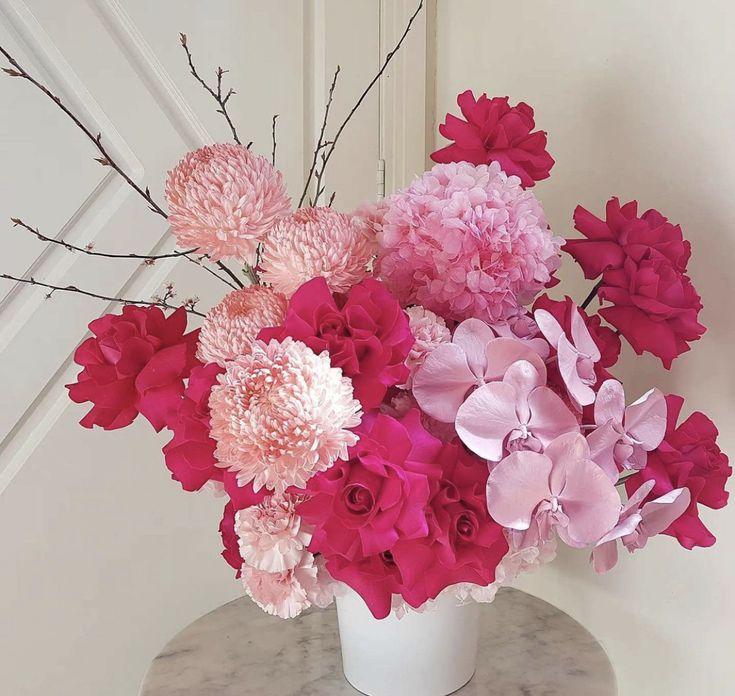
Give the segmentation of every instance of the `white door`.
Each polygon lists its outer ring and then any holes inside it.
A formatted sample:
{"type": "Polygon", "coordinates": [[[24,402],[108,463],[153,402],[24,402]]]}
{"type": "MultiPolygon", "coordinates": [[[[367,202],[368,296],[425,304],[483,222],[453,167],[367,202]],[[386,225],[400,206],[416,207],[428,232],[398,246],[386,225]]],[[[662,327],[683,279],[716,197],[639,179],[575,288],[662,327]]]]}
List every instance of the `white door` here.
{"type": "MultiPolygon", "coordinates": [[[[170,480],[159,450],[166,440],[141,422],[118,432],[86,431],[76,424],[86,410],[70,403],[63,387],[77,372],[70,359],[90,320],[111,308],[106,302],[60,292],[45,300],[43,290],[1,280],[0,297],[0,693],[9,696],[132,696],[150,659],[173,633],[192,619],[242,592],[219,556],[218,524],[223,503],[207,494],[186,495],[170,480]]],[[[271,115],[278,113],[278,160],[293,195],[298,199],[334,66],[341,65],[331,124],[337,126],[379,66],[381,3],[376,0],[283,0],[279,2],[232,0],[0,0],[0,42],[27,70],[49,85],[105,143],[130,176],[161,202],[164,174],[187,150],[231,137],[212,100],[189,74],[177,32],[185,31],[199,71],[210,80],[217,64],[230,69],[224,80],[238,91],[228,105],[243,141],[253,140],[256,152],[271,153],[271,115]]],[[[147,298],[172,278],[181,297],[198,294],[205,309],[227,289],[190,264],[157,263],[152,269],[132,261],[100,260],[46,245],[7,220],[17,216],[47,235],[101,251],[147,253],[172,246],[164,224],[114,172],[95,163],[96,150],[50,100],[23,79],[2,76],[0,83],[0,232],[3,240],[1,270],[64,285],[71,283],[107,295],[147,298]]],[[[379,97],[374,90],[344,134],[326,184],[338,193],[334,206],[345,209],[375,197],[379,144],[379,97]]],[[[414,2],[395,2],[383,17],[389,36],[414,2]]]]}

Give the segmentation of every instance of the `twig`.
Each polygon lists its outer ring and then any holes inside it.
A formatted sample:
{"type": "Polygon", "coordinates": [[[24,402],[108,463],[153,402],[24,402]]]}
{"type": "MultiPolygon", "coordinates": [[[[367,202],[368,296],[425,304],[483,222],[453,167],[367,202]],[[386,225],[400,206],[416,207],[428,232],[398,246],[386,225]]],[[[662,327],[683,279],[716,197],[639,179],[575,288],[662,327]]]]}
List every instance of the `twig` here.
{"type": "MultiPolygon", "coordinates": [[[[147,187],[143,189],[131,179],[115,161],[106,149],[102,142],[102,136],[99,132],[96,136],[81,121],[51,90],[29,74],[5,48],[0,45],[0,52],[14,68],[3,68],[4,72],[12,77],[19,77],[28,81],[53,101],[86,136],[95,146],[101,156],[95,160],[104,166],[108,166],[118,173],[129,186],[145,200],[150,210],[167,220],[169,218],[160,205],[156,203],[147,187]]],[[[218,266],[229,275],[234,278],[237,285],[242,288],[242,284],[236,276],[219,261],[218,266]]],[[[186,254],[186,259],[201,266],[197,261],[186,254]]],[[[230,284],[225,279],[215,274],[221,281],[230,284]]]]}
{"type": "Polygon", "coordinates": [[[276,122],[279,115],[275,114],[272,119],[272,163],[274,167],[276,163],[276,149],[277,145],[276,134],[276,122]]]}
{"type": "Polygon", "coordinates": [[[196,253],[198,249],[193,249],[186,251],[174,251],[169,253],[150,255],[131,253],[120,254],[95,251],[91,245],[80,247],[59,239],[49,237],[41,233],[38,228],[34,228],[18,218],[11,218],[11,222],[16,226],[22,227],[44,242],[61,246],[72,252],[77,252],[89,255],[107,258],[124,259],[136,259],[146,261],[153,261],[161,259],[187,256],[196,253]]]}
{"type": "Polygon", "coordinates": [[[324,141],[324,138],[328,122],[329,113],[332,103],[338,76],[341,69],[338,64],[335,71],[329,90],[322,123],[318,139],[314,150],[313,157],[309,172],[297,207],[301,207],[306,199],[312,179],[316,170],[320,152],[328,143],[324,141]]]}
{"type": "MultiPolygon", "coordinates": [[[[27,278],[22,278],[2,273],[0,277],[8,280],[49,289],[52,293],[57,291],[75,293],[94,298],[117,303],[148,306],[153,305],[168,309],[174,310],[179,308],[179,306],[173,305],[163,299],[157,300],[133,300],[108,296],[80,289],[74,285],[62,286],[53,285],[37,280],[33,277],[27,278]]],[[[186,312],[202,317],[206,315],[185,304],[186,312]]]]}
{"type": "MultiPolygon", "coordinates": [[[[327,165],[333,153],[341,135],[349,122],[370,92],[373,87],[380,79],[394,56],[400,49],[404,41],[408,35],[416,19],[423,8],[424,0],[420,0],[419,4],[409,20],[401,36],[393,49],[387,54],[383,63],[378,72],[365,89],[340,126],[332,140],[331,144],[323,155],[323,163],[321,168],[316,175],[316,189],[318,193],[322,187],[322,182],[327,165]]],[[[314,199],[318,201],[319,193],[314,199]]]]}
{"type": "MultiPolygon", "coordinates": [[[[232,96],[237,93],[231,88],[223,96],[222,87],[222,79],[224,74],[229,72],[221,67],[217,68],[216,73],[217,83],[216,90],[212,87],[199,75],[193,62],[192,55],[188,47],[186,34],[180,32],[180,41],[182,46],[186,53],[191,74],[212,97],[220,107],[217,110],[225,119],[231,131],[234,141],[238,144],[242,144],[232,120],[227,110],[227,103],[232,96]]],[[[247,146],[248,150],[252,145],[251,141],[247,146]]]]}
{"type": "Polygon", "coordinates": [[[599,290],[603,283],[603,281],[601,278],[594,286],[588,295],[580,306],[584,311],[588,306],[597,295],[599,290]]]}

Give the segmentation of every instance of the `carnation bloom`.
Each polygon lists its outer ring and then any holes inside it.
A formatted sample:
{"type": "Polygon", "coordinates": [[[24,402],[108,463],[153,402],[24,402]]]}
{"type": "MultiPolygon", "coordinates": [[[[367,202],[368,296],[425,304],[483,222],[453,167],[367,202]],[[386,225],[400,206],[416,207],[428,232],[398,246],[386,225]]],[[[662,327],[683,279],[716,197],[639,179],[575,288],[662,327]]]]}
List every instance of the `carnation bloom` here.
{"type": "Polygon", "coordinates": [[[241,579],[247,593],[256,604],[267,613],[285,619],[294,618],[311,605],[310,596],[318,587],[318,570],[314,563],[314,557],[308,552],[303,554],[299,563],[291,569],[274,573],[260,570],[246,564],[242,566],[241,579]]]}
{"type": "Polygon", "coordinates": [[[274,289],[288,296],[292,295],[302,283],[317,277],[324,277],[332,291],[344,292],[367,276],[369,263],[375,252],[374,233],[372,229],[347,215],[325,207],[300,209],[280,220],[265,240],[261,262],[262,280],[272,285],[274,289]]]}
{"type": "Polygon", "coordinates": [[[302,523],[301,518],[296,512],[296,506],[300,501],[301,497],[286,493],[281,496],[268,496],[260,504],[238,511],[235,518],[235,531],[239,540],[240,554],[245,563],[259,570],[270,572],[282,572],[295,567],[301,560],[304,550],[311,540],[311,533],[302,523]]]}
{"type": "Polygon", "coordinates": [[[522,102],[511,108],[508,97],[489,98],[484,93],[476,100],[472,91],[467,90],[456,97],[465,121],[451,114],[446,114],[445,123],[439,126],[440,134],[455,142],[431,154],[433,161],[442,163],[464,161],[477,165],[497,162],[508,175],[518,176],[524,188],[533,186],[535,182],[549,177],[554,160],[546,150],[547,138],[545,131],[532,132],[535,126],[533,108],[522,102]]]}
{"type": "Polygon", "coordinates": [[[198,359],[206,363],[212,362],[224,367],[225,362],[248,353],[251,345],[263,327],[279,325],[285,316],[287,302],[284,296],[267,287],[259,285],[252,285],[232,291],[218,304],[208,312],[199,335],[198,359]]]}
{"type": "Polygon", "coordinates": [[[382,229],[378,234],[379,254],[376,271],[403,305],[419,304],[448,320],[461,321],[469,317],[477,317],[492,323],[503,321],[518,314],[520,306],[530,303],[549,281],[560,264],[559,251],[562,241],[552,235],[539,202],[531,192],[522,189],[517,178],[507,176],[496,162],[488,166],[459,163],[438,165],[414,180],[410,186],[390,198],[382,229]]]}
{"type": "Polygon", "coordinates": [[[676,537],[680,544],[687,549],[712,546],[716,539],[700,519],[698,505],[703,505],[715,509],[723,508],[728,502],[729,495],[724,486],[733,472],[727,457],[717,445],[718,431],[712,421],[700,412],[695,412],[677,426],[684,400],[680,396],[670,395],[666,397],[667,409],[667,427],[663,441],[656,449],[648,453],[647,467],[626,480],[626,490],[630,496],[648,480],[655,484],[643,502],[648,502],[682,487],[689,489],[690,503],[685,512],[662,533],[676,537]]]}
{"type": "Polygon", "coordinates": [[[347,447],[356,443],[357,436],[348,430],[360,423],[360,405],[353,397],[352,385],[340,369],[331,367],[327,353],[316,355],[303,343],[286,338],[282,343],[255,341],[249,354],[227,363],[225,373],[220,375],[210,398],[212,436],[217,442],[215,454],[221,465],[235,471],[241,484],[253,481],[256,491],[264,486],[281,494],[290,486],[304,487],[311,476],[330,467],[337,457],[347,456],[347,447]]]}
{"type": "Polygon", "coordinates": [[[222,481],[223,470],[218,467],[214,454],[216,443],[210,436],[208,403],[211,389],[222,370],[217,364],[194,367],[192,371],[183,397],[169,414],[167,426],[174,434],[172,439],[163,449],[166,465],[172,474],[172,478],[180,482],[184,490],[191,491],[199,490],[210,480],[222,481]]]}
{"type": "Polygon", "coordinates": [[[366,410],[377,407],[382,401],[388,388],[403,382],[409,373],[405,361],[414,342],[407,317],[396,300],[381,282],[368,277],[351,288],[347,294],[333,296],[324,278],[315,278],[299,288],[290,300],[285,318],[280,326],[264,330],[258,335],[261,340],[281,340],[288,336],[304,343],[317,353],[328,351],[333,368],[338,367],[351,379],[355,396],[366,410]]]}
{"type": "Polygon", "coordinates": [[[82,343],[75,352],[74,361],[84,368],[78,375],[76,383],[66,385],[71,400],[77,403],[91,402],[94,406],[80,422],[85,427],[100,426],[108,430],[126,427],[141,413],[158,432],[164,427],[170,409],[176,406],[184,391],[184,380],[198,363],[195,354],[198,331],[185,332],[187,322],[186,311],[181,307],[167,317],[158,306],[141,307],[126,305],[120,314],[107,314],[91,322],[89,328],[93,335],[82,343]]]}
{"type": "Polygon", "coordinates": [[[169,207],[169,223],[181,247],[194,247],[214,260],[230,257],[252,264],[256,261],[257,245],[277,219],[288,213],[291,204],[280,172],[265,158],[254,154],[244,146],[229,143],[206,146],[187,154],[168,175],[166,185],[166,196],[169,207]]]}
{"type": "Polygon", "coordinates": [[[431,351],[438,346],[451,340],[451,333],[444,320],[433,312],[420,306],[415,306],[406,309],[409,319],[409,327],[415,341],[406,359],[405,363],[409,370],[409,375],[405,384],[400,386],[406,389],[411,389],[414,375],[431,351]]]}

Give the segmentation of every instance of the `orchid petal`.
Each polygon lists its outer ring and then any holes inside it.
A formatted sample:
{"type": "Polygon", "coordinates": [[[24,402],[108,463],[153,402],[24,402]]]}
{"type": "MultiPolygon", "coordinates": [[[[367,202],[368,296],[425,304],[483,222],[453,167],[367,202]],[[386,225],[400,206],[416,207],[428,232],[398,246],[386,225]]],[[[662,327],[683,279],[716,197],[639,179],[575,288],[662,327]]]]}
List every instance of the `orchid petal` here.
{"type": "Polygon", "coordinates": [[[587,441],[590,448],[590,457],[606,474],[613,483],[617,482],[619,478],[619,471],[614,459],[614,452],[615,446],[619,439],[619,433],[615,430],[609,421],[589,433],[587,437],[587,441]]]}
{"type": "Polygon", "coordinates": [[[625,409],[625,429],[641,446],[645,451],[652,451],[661,443],[665,435],[667,419],[667,408],[665,396],[657,389],[651,389],[638,400],[625,409]]]}
{"type": "Polygon", "coordinates": [[[530,527],[535,510],[539,503],[549,497],[548,482],[552,467],[551,460],[543,454],[527,451],[519,451],[512,453],[496,466],[488,477],[487,488],[487,497],[488,509],[493,519],[506,528],[524,531],[530,527]]]}
{"type": "Polygon", "coordinates": [[[477,379],[482,379],[485,371],[486,361],[485,351],[487,346],[497,336],[492,328],[482,321],[475,318],[470,318],[459,324],[456,328],[451,342],[462,348],[467,358],[468,365],[477,379]]]}
{"type": "Polygon", "coordinates": [[[550,312],[542,309],[538,309],[534,313],[533,317],[541,332],[551,345],[556,347],[560,339],[564,334],[563,328],[550,312]]]}
{"type": "Polygon", "coordinates": [[[558,395],[548,387],[542,386],[533,390],[528,398],[528,403],[531,413],[531,417],[528,424],[530,430],[545,446],[558,436],[568,432],[579,432],[579,425],[577,419],[558,395]]]}
{"type": "Polygon", "coordinates": [[[618,546],[616,540],[612,540],[594,548],[591,555],[592,564],[594,571],[599,574],[605,573],[612,569],[617,564],[618,558],[618,546]]]}
{"type": "Polygon", "coordinates": [[[487,344],[486,353],[485,381],[489,381],[502,379],[510,365],[520,360],[526,360],[536,368],[544,384],[546,382],[547,372],[545,364],[536,351],[519,340],[501,337],[493,340],[487,344]]]}
{"type": "Polygon", "coordinates": [[[456,431],[463,443],[476,454],[492,461],[500,461],[503,456],[503,443],[508,434],[519,425],[516,409],[516,391],[511,385],[494,381],[475,390],[460,407],[457,413],[456,424],[456,431]]]}
{"type": "Polygon", "coordinates": [[[587,356],[594,362],[598,362],[601,357],[599,349],[593,339],[582,316],[578,310],[576,305],[572,305],[571,329],[573,344],[579,352],[587,356]]]}
{"type": "Polygon", "coordinates": [[[641,511],[642,519],[640,532],[649,538],[663,532],[686,511],[691,501],[691,491],[687,488],[679,488],[671,491],[655,500],[645,504],[641,511]]]}
{"type": "Polygon", "coordinates": [[[583,382],[578,372],[578,365],[579,353],[569,341],[566,336],[561,336],[557,348],[557,359],[560,373],[570,395],[577,404],[581,406],[589,405],[595,401],[595,394],[591,387],[583,382]]]}
{"type": "Polygon", "coordinates": [[[598,391],[594,409],[595,422],[599,425],[603,425],[611,421],[618,426],[622,424],[625,411],[625,398],[622,384],[618,380],[610,379],[602,383],[598,391]]]}
{"type": "Polygon", "coordinates": [[[446,343],[438,346],[427,356],[425,361],[415,374],[413,384],[413,393],[422,410],[435,419],[447,423],[452,423],[468,391],[477,381],[468,364],[466,356],[462,348],[451,343],[446,343]]]}

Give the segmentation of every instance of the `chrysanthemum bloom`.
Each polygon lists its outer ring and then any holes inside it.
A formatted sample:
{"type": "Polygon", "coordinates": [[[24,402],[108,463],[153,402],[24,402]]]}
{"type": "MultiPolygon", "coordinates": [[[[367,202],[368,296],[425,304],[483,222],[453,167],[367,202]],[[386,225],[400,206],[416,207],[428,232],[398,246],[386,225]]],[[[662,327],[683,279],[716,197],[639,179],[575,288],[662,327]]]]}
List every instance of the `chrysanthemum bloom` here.
{"type": "Polygon", "coordinates": [[[359,424],[361,415],[359,402],[354,399],[352,385],[339,368],[331,367],[328,353],[317,355],[302,343],[287,338],[281,343],[255,341],[249,354],[227,363],[225,373],[219,376],[219,384],[214,387],[210,399],[212,437],[217,441],[215,454],[221,465],[236,472],[241,485],[253,482],[256,492],[264,486],[281,494],[291,485],[303,488],[311,476],[330,467],[338,457],[347,457],[347,448],[357,442],[357,436],[349,430],[359,424]]]}
{"type": "Polygon", "coordinates": [[[419,304],[448,320],[461,321],[471,316],[495,323],[517,315],[520,306],[530,303],[549,281],[560,264],[559,250],[563,241],[552,235],[539,202],[531,192],[522,189],[518,179],[502,172],[498,163],[476,166],[464,163],[437,165],[413,181],[409,187],[391,197],[382,230],[378,234],[379,256],[376,268],[378,274],[404,305],[419,304]]]}
{"type": "Polygon", "coordinates": [[[296,512],[296,505],[301,501],[301,497],[287,493],[282,496],[270,496],[258,505],[237,512],[235,520],[235,530],[238,536],[241,556],[248,565],[267,572],[281,572],[293,568],[300,562],[306,547],[311,540],[311,533],[296,512]]]}
{"type": "Polygon", "coordinates": [[[214,260],[230,257],[251,264],[255,263],[257,244],[278,219],[289,212],[291,204],[280,172],[266,159],[253,153],[241,145],[229,143],[206,146],[187,154],[168,175],[166,185],[166,196],[169,208],[169,223],[181,247],[194,247],[214,260]]]}
{"type": "Polygon", "coordinates": [[[467,90],[457,97],[457,102],[466,121],[451,114],[446,114],[445,123],[439,126],[439,132],[453,143],[431,154],[432,161],[443,163],[465,161],[474,164],[487,164],[497,161],[507,174],[518,176],[524,187],[534,186],[535,182],[549,177],[550,170],[555,161],[546,150],[547,138],[545,131],[535,131],[534,111],[530,106],[522,102],[511,108],[508,97],[488,98],[484,93],[476,100],[471,90],[467,90]]]}
{"type": "Polygon", "coordinates": [[[407,389],[411,388],[414,374],[423,363],[427,355],[440,344],[451,341],[451,333],[443,319],[434,313],[420,306],[407,308],[406,312],[409,318],[409,326],[411,333],[415,339],[413,346],[405,362],[410,372],[408,379],[403,387],[407,389]]]}
{"type": "Polygon", "coordinates": [[[324,277],[333,292],[346,292],[353,285],[359,282],[367,275],[368,265],[375,252],[374,233],[369,225],[361,224],[351,217],[330,208],[303,208],[282,219],[269,234],[264,243],[261,264],[263,280],[272,285],[274,289],[290,297],[300,285],[313,278],[324,277]]]}
{"type": "Polygon", "coordinates": [[[258,285],[251,285],[230,293],[218,304],[209,311],[200,332],[197,357],[204,363],[216,363],[221,366],[237,357],[248,353],[260,330],[267,327],[280,325],[285,315],[287,304],[286,298],[272,289],[258,285]]]}
{"type": "Polygon", "coordinates": [[[245,564],[241,571],[241,580],[247,593],[256,604],[267,613],[286,619],[296,617],[311,605],[310,595],[318,589],[318,570],[314,563],[314,556],[306,551],[298,565],[291,569],[282,572],[272,573],[257,569],[245,564]]]}

